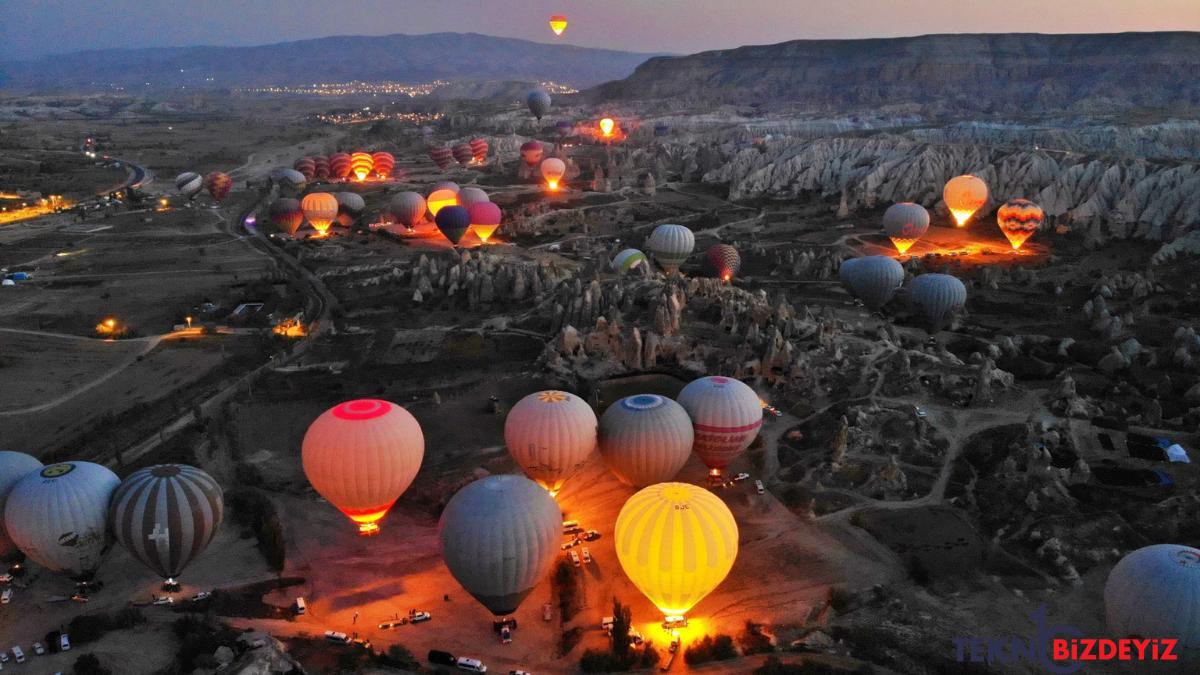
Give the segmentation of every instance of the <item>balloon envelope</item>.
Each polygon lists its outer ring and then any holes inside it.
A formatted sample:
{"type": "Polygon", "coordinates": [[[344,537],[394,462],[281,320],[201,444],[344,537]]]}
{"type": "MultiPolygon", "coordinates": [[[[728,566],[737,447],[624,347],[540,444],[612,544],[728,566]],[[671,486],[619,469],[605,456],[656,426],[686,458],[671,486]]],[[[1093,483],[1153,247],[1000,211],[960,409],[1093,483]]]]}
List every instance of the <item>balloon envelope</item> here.
{"type": "Polygon", "coordinates": [[[458,196],[457,191],[446,189],[439,189],[431,192],[426,201],[429,212],[435,218],[442,209],[446,207],[458,204],[458,196]]]}
{"type": "Polygon", "coordinates": [[[953,178],[944,185],[943,198],[958,226],[963,226],[972,215],[986,204],[988,199],[988,191],[987,184],[981,179],[973,175],[965,174],[953,178]]]}
{"type": "Polygon", "coordinates": [[[351,155],[350,164],[350,170],[359,181],[365,180],[372,172],[374,167],[374,161],[371,154],[363,152],[356,152],[351,155]]]}
{"type": "Polygon", "coordinates": [[[525,396],[510,410],[506,418],[504,434],[507,447],[514,460],[527,475],[552,493],[557,493],[567,479],[582,467],[597,445],[597,419],[593,410],[583,399],[564,391],[546,390],[525,396]]]}
{"type": "Polygon", "coordinates": [[[467,591],[496,616],[511,615],[545,576],[558,553],[561,534],[561,513],[553,498],[537,485],[524,477],[513,475],[493,475],[471,483],[454,495],[447,504],[439,520],[438,533],[443,558],[451,574],[467,591]]]}
{"type": "Polygon", "coordinates": [[[223,519],[224,507],[222,490],[213,478],[200,469],[186,465],[164,464],[141,469],[128,476],[114,492],[109,510],[109,522],[116,539],[138,560],[164,578],[176,578],[190,562],[205,549],[216,533],[223,519]]]}
{"type": "Polygon", "coordinates": [[[474,156],[469,143],[460,143],[453,146],[452,151],[453,158],[463,167],[469,166],[474,160],[474,156]]]}
{"type": "Polygon", "coordinates": [[[330,176],[336,179],[343,179],[349,175],[351,170],[351,158],[349,154],[345,153],[335,153],[329,156],[329,166],[330,176]]]}
{"type": "Polygon", "coordinates": [[[316,177],[316,162],[314,158],[310,157],[305,157],[297,159],[293,166],[294,169],[303,175],[306,181],[313,181],[316,177]]]}
{"type": "Polygon", "coordinates": [[[5,507],[6,528],[12,540],[28,557],[49,570],[64,574],[76,580],[90,580],[100,565],[111,543],[107,519],[109,502],[120,481],[112,471],[100,465],[88,462],[65,462],[51,465],[27,474],[11,489],[5,507]]]}
{"type": "Polygon", "coordinates": [[[540,90],[536,90],[529,93],[526,100],[530,112],[539,120],[548,112],[551,102],[551,97],[545,92],[540,90]]]}
{"type": "Polygon", "coordinates": [[[524,143],[520,146],[520,153],[523,160],[530,167],[537,165],[541,161],[544,151],[543,145],[538,140],[531,140],[524,143]]]}
{"type": "Polygon", "coordinates": [[[919,239],[925,234],[929,227],[930,219],[927,210],[923,207],[917,204],[909,202],[895,203],[885,211],[882,221],[885,233],[892,241],[899,252],[903,254],[919,239]]]}
{"type": "Polygon", "coordinates": [[[1108,575],[1103,594],[1107,624],[1111,637],[1172,638],[1178,640],[1177,651],[1181,659],[1192,660],[1200,657],[1200,566],[1200,549],[1177,544],[1156,544],[1135,550],[1121,559],[1108,575]]]}
{"type": "Polygon", "coordinates": [[[486,161],[489,147],[488,143],[485,139],[479,138],[470,139],[469,145],[472,151],[473,159],[476,164],[482,164],[486,161]]]}
{"type": "Polygon", "coordinates": [[[279,198],[272,202],[269,208],[269,219],[273,225],[290,235],[294,235],[303,222],[304,216],[301,206],[300,201],[292,198],[279,198]]]}
{"type": "Polygon", "coordinates": [[[441,171],[449,167],[453,159],[453,153],[449,148],[441,147],[435,147],[428,152],[431,159],[441,171]]]}
{"type": "Polygon", "coordinates": [[[868,256],[859,258],[851,258],[844,261],[839,269],[839,276],[849,292],[871,310],[876,311],[890,301],[902,284],[905,276],[903,266],[895,259],[885,256],[868,256]]]}
{"type": "Polygon", "coordinates": [[[489,240],[501,223],[502,217],[501,209],[495,204],[489,201],[474,204],[468,208],[471,228],[478,238],[485,243],[489,240]]]}
{"type": "Polygon", "coordinates": [[[944,274],[922,274],[913,279],[909,289],[909,296],[914,308],[922,317],[930,333],[936,333],[949,325],[965,305],[967,294],[964,284],[955,276],[944,274]]]}
{"type": "Polygon", "coordinates": [[[338,212],[337,219],[340,224],[345,227],[349,227],[357,221],[366,207],[365,202],[361,195],[351,192],[340,192],[335,195],[338,205],[338,212]]]}
{"type": "Polygon", "coordinates": [[[622,507],[615,525],[615,545],[619,561],[626,576],[664,615],[683,615],[719,585],[731,570],[738,554],[738,526],[728,507],[708,489],[689,484],[672,482],[652,485],[633,495],[622,507]]]}
{"type": "Polygon", "coordinates": [[[301,200],[301,207],[305,217],[309,221],[310,225],[320,233],[326,232],[338,215],[338,200],[332,193],[310,193],[301,200]]]}
{"type": "Polygon", "coordinates": [[[378,523],[412,482],[422,463],[425,444],[422,430],[415,418],[402,407],[387,401],[376,399],[359,399],[342,403],[326,411],[309,426],[302,443],[302,462],[305,474],[316,491],[358,525],[361,534],[378,533],[378,523]]]}
{"type": "Polygon", "coordinates": [[[542,160],[540,167],[540,172],[547,182],[548,186],[552,189],[556,189],[559,183],[566,171],[566,164],[559,158],[552,157],[542,160]]]}
{"type": "Polygon", "coordinates": [[[677,400],[687,411],[692,419],[695,435],[693,448],[702,461],[717,474],[752,443],[762,424],[762,404],[757,394],[749,386],[737,379],[720,376],[710,376],[694,380],[684,387],[677,400]]]}
{"type": "Polygon", "coordinates": [[[469,186],[461,189],[458,194],[458,203],[463,206],[469,208],[475,204],[491,201],[486,192],[478,187],[469,186]]]}
{"type": "Polygon", "coordinates": [[[567,17],[563,15],[552,15],[549,20],[549,26],[556,36],[560,36],[565,30],[568,24],[567,17]]]}
{"type": "Polygon", "coordinates": [[[232,187],[232,179],[225,173],[215,171],[209,173],[204,177],[203,184],[215,201],[220,202],[227,196],[232,187]]]}
{"type": "Polygon", "coordinates": [[[647,265],[648,263],[646,256],[641,250],[631,248],[620,251],[614,258],[611,263],[612,267],[619,275],[647,265]]]}
{"type": "Polygon", "coordinates": [[[695,245],[695,238],[691,230],[684,226],[675,224],[661,224],[656,227],[646,241],[646,248],[666,273],[673,273],[691,254],[695,245]]]}
{"type": "Polygon", "coordinates": [[[1006,202],[997,212],[997,221],[1000,228],[1014,250],[1018,250],[1028,238],[1032,236],[1043,225],[1045,218],[1044,212],[1037,204],[1025,199],[1014,199],[1006,202]]]}
{"type": "Polygon", "coordinates": [[[426,199],[418,193],[410,191],[405,191],[394,196],[389,205],[390,210],[398,222],[411,229],[424,218],[427,208],[426,199]]]}
{"type": "Polygon", "coordinates": [[[34,471],[43,467],[42,462],[30,455],[23,453],[8,451],[0,451],[0,559],[6,559],[18,550],[7,533],[4,522],[4,511],[8,495],[19,480],[34,471]]]}
{"type": "Polygon", "coordinates": [[[706,252],[705,257],[706,268],[716,277],[728,281],[737,275],[740,270],[741,262],[740,254],[733,246],[721,243],[712,245],[706,252]]]}
{"type": "Polygon", "coordinates": [[[178,191],[184,196],[189,199],[195,196],[200,190],[204,188],[204,180],[198,173],[192,172],[186,172],[177,176],[175,184],[178,191]]]}
{"type": "Polygon", "coordinates": [[[625,484],[640,488],[653,484],[672,480],[688,459],[691,453],[694,437],[691,419],[685,409],[673,400],[655,394],[641,394],[621,399],[608,407],[599,422],[599,448],[603,459],[611,471],[625,484]]]}
{"type": "Polygon", "coordinates": [[[463,206],[455,204],[440,208],[435,217],[436,224],[440,232],[456,247],[470,227],[470,218],[469,211],[463,206]]]}

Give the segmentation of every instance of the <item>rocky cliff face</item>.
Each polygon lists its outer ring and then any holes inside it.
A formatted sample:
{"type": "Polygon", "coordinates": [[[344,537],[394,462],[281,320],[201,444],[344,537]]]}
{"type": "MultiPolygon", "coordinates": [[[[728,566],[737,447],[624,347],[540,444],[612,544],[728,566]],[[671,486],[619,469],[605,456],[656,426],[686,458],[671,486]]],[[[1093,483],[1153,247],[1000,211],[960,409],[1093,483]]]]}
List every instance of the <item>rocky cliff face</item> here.
{"type": "Polygon", "coordinates": [[[1200,61],[1200,32],[1077,35],[1000,34],[990,35],[933,35],[907,38],[860,40],[807,40],[649,59],[624,80],[607,83],[589,92],[597,100],[673,99],[675,103],[735,102],[742,104],[782,101],[799,102],[814,109],[863,108],[914,103],[946,109],[1009,113],[1054,110],[1090,112],[1139,108],[1195,108],[1200,106],[1200,80],[1194,76],[1200,61]]]}

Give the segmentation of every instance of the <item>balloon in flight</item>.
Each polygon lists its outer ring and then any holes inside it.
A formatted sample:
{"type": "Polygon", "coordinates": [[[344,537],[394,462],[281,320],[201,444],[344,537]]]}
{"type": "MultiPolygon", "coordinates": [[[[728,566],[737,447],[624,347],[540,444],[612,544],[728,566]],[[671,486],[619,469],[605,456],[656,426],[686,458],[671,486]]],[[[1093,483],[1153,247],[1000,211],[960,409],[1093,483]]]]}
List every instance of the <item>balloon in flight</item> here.
{"type": "Polygon", "coordinates": [[[935,333],[947,327],[965,305],[967,294],[964,284],[955,276],[944,274],[929,273],[915,277],[909,287],[909,298],[914,308],[924,320],[928,332],[935,333]]]}
{"type": "Polygon", "coordinates": [[[675,272],[678,268],[691,254],[694,249],[695,243],[694,235],[691,230],[684,226],[676,224],[661,224],[656,227],[646,241],[646,248],[654,259],[666,273],[670,274],[675,272]]]}
{"type": "Polygon", "coordinates": [[[1200,653],[1200,549],[1180,544],[1154,544],[1137,549],[1123,557],[1109,573],[1103,592],[1106,622],[1112,638],[1170,638],[1178,641],[1175,651],[1181,660],[1194,662],[1200,653]]]}
{"type": "Polygon", "coordinates": [[[540,90],[536,90],[529,93],[526,100],[527,105],[531,113],[540,121],[543,116],[548,112],[551,104],[551,97],[544,91],[540,90]]]}
{"type": "Polygon", "coordinates": [[[850,258],[842,262],[839,272],[839,277],[850,293],[873,311],[877,311],[891,300],[904,281],[905,272],[902,265],[893,258],[886,256],[867,256],[858,258],[850,258]]]}
{"type": "Polygon", "coordinates": [[[623,274],[639,268],[644,268],[649,264],[646,255],[640,250],[631,248],[620,251],[614,258],[611,263],[612,269],[619,274],[623,274]]]}
{"type": "Polygon", "coordinates": [[[562,15],[552,15],[549,20],[549,26],[556,36],[561,36],[568,26],[568,21],[566,16],[562,15]]]}

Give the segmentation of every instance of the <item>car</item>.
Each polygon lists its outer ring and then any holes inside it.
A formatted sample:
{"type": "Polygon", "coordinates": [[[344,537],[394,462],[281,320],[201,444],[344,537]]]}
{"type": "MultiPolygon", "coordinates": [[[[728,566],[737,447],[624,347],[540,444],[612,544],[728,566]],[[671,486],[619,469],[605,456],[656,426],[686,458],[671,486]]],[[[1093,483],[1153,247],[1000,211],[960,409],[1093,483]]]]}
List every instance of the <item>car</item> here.
{"type": "Polygon", "coordinates": [[[294,602],[293,606],[293,610],[296,615],[302,615],[306,613],[306,603],[303,597],[297,597],[294,602]]]}
{"type": "Polygon", "coordinates": [[[153,601],[152,605],[169,605],[174,604],[174,599],[169,596],[162,596],[156,597],[153,601]]]}
{"type": "Polygon", "coordinates": [[[0,604],[7,604],[11,601],[13,594],[13,590],[10,588],[5,588],[0,594],[0,604]]]}
{"type": "Polygon", "coordinates": [[[600,538],[602,534],[595,530],[589,530],[581,537],[583,541],[594,541],[600,538]]]}
{"type": "Polygon", "coordinates": [[[551,603],[544,603],[542,607],[542,617],[544,621],[551,621],[553,616],[553,608],[551,603]]]}
{"type": "Polygon", "coordinates": [[[508,675],[531,675],[528,671],[520,670],[510,670],[508,675]]]}
{"type": "Polygon", "coordinates": [[[85,603],[89,602],[89,598],[86,594],[80,593],[76,593],[71,596],[71,600],[76,602],[85,603]]]}
{"type": "Polygon", "coordinates": [[[565,551],[569,549],[582,544],[583,540],[576,538],[562,544],[561,549],[565,551]]]}
{"type": "Polygon", "coordinates": [[[16,663],[24,663],[25,659],[24,653],[19,646],[13,646],[11,650],[14,659],[16,663]]]}
{"type": "Polygon", "coordinates": [[[0,652],[0,664],[7,663],[10,659],[10,658],[7,652],[0,652]]]}
{"type": "Polygon", "coordinates": [[[642,634],[636,628],[630,627],[628,633],[631,643],[636,646],[640,645],[644,642],[644,638],[642,634]]]}
{"type": "Polygon", "coordinates": [[[577,552],[573,550],[569,552],[569,557],[571,562],[575,567],[579,567],[581,563],[580,557],[577,552]]]}
{"type": "Polygon", "coordinates": [[[755,480],[755,488],[757,494],[762,495],[765,493],[765,487],[761,480],[755,480]]]}
{"type": "Polygon", "coordinates": [[[71,648],[71,644],[67,633],[62,633],[59,640],[60,646],[60,651],[69,651],[71,648]]]}
{"type": "Polygon", "coordinates": [[[472,672],[483,673],[487,673],[487,666],[477,659],[465,657],[457,657],[455,664],[458,669],[472,672]]]}
{"type": "Polygon", "coordinates": [[[512,633],[511,629],[507,626],[504,626],[500,629],[499,634],[500,640],[502,644],[510,644],[512,641],[511,633],[512,633]]]}
{"type": "Polygon", "coordinates": [[[589,564],[593,561],[589,550],[587,547],[583,547],[581,551],[582,562],[585,564],[589,564]]]}
{"type": "Polygon", "coordinates": [[[611,633],[614,621],[614,616],[606,616],[602,617],[600,626],[603,631],[607,634],[611,635],[611,633]]]}
{"type": "Polygon", "coordinates": [[[579,527],[579,522],[576,520],[566,520],[562,522],[563,530],[572,528],[579,527]]]}
{"type": "Polygon", "coordinates": [[[327,641],[342,644],[351,644],[351,639],[349,635],[343,632],[327,630],[324,633],[324,639],[327,641]]]}
{"type": "Polygon", "coordinates": [[[927,411],[923,408],[919,406],[915,406],[914,409],[915,415],[919,418],[923,418],[927,417],[927,411]]]}
{"type": "Polygon", "coordinates": [[[46,651],[45,646],[40,642],[35,642],[33,645],[33,652],[37,655],[45,655],[46,651]]]}
{"type": "Polygon", "coordinates": [[[576,526],[569,528],[564,528],[563,535],[566,536],[576,535],[584,532],[583,528],[576,526]]]}
{"type": "Polygon", "coordinates": [[[445,665],[452,666],[456,665],[456,659],[451,653],[439,650],[430,650],[428,653],[427,658],[430,662],[439,665],[445,665]]]}
{"type": "Polygon", "coordinates": [[[399,618],[401,619],[390,621],[382,622],[378,624],[378,628],[382,630],[390,630],[408,623],[408,618],[399,618]]]}
{"type": "Polygon", "coordinates": [[[425,622],[431,620],[431,613],[423,610],[412,609],[410,610],[408,620],[413,624],[425,622]]]}
{"type": "Polygon", "coordinates": [[[190,600],[194,602],[200,601],[211,597],[211,592],[207,591],[201,591],[192,596],[190,600]]]}
{"type": "Polygon", "coordinates": [[[352,643],[366,650],[370,650],[372,647],[372,642],[368,639],[357,638],[352,640],[352,643]]]}
{"type": "Polygon", "coordinates": [[[743,472],[737,474],[732,480],[737,482],[744,481],[750,478],[750,474],[743,472]]]}

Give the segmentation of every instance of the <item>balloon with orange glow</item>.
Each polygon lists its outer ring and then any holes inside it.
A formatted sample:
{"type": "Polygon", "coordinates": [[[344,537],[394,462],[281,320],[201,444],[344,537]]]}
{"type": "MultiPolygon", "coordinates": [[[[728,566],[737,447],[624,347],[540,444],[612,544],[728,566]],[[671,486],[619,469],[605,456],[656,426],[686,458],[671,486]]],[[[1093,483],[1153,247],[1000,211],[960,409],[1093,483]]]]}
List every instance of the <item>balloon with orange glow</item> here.
{"type": "Polygon", "coordinates": [[[330,177],[336,179],[344,179],[351,173],[351,156],[346,153],[339,152],[329,156],[328,161],[329,163],[330,177]]]}
{"type": "Polygon", "coordinates": [[[373,169],[373,160],[372,155],[365,152],[356,152],[351,155],[351,173],[360,181],[365,180],[371,173],[373,169]]]}
{"type": "Polygon", "coordinates": [[[394,196],[389,205],[389,210],[398,222],[410,230],[414,228],[417,223],[424,219],[427,209],[427,204],[425,198],[416,192],[406,191],[394,196]]]}
{"type": "Polygon", "coordinates": [[[304,157],[297,160],[294,164],[293,168],[301,173],[305,177],[306,181],[313,181],[316,177],[316,165],[315,160],[311,157],[304,157]]]}
{"type": "Polygon", "coordinates": [[[485,139],[479,138],[475,138],[470,140],[469,144],[475,164],[485,164],[489,148],[489,144],[485,139]]]}
{"type": "Polygon", "coordinates": [[[366,535],[378,533],[378,523],[412,482],[422,463],[424,452],[423,432],[415,418],[403,408],[390,402],[376,399],[360,399],[342,403],[326,411],[309,426],[302,443],[302,463],[305,474],[316,491],[358,525],[360,534],[366,535]]]}
{"type": "Polygon", "coordinates": [[[711,246],[705,253],[705,264],[711,274],[725,281],[729,281],[739,273],[741,264],[740,254],[733,246],[721,243],[711,246]]]}
{"type": "Polygon", "coordinates": [[[494,203],[487,201],[473,204],[468,209],[471,229],[480,240],[486,244],[501,224],[502,214],[501,209],[494,203]]]}
{"type": "Polygon", "coordinates": [[[608,138],[612,137],[616,124],[612,118],[606,117],[599,120],[598,126],[602,136],[608,138]]]}
{"type": "Polygon", "coordinates": [[[375,175],[381,179],[387,179],[392,176],[395,165],[395,158],[391,153],[384,151],[380,151],[372,154],[372,164],[375,175]]]}
{"type": "Polygon", "coordinates": [[[522,159],[528,167],[532,167],[537,165],[542,160],[544,151],[543,146],[538,140],[531,140],[524,143],[520,146],[520,152],[522,159]]]}
{"type": "Polygon", "coordinates": [[[336,219],[339,224],[344,227],[351,227],[361,216],[366,207],[365,202],[362,196],[356,193],[350,192],[340,192],[335,194],[338,204],[338,214],[336,219]]]}
{"type": "Polygon", "coordinates": [[[544,159],[541,163],[540,168],[541,173],[547,184],[548,189],[553,191],[558,189],[561,180],[566,171],[566,165],[562,160],[554,157],[544,159]]]}
{"type": "Polygon", "coordinates": [[[203,184],[213,199],[218,202],[222,201],[228,194],[232,188],[233,182],[230,176],[222,172],[214,171],[206,175],[203,180],[203,184]]]}
{"type": "Polygon", "coordinates": [[[510,410],[506,418],[504,434],[507,447],[514,460],[528,476],[554,495],[559,491],[566,480],[583,466],[597,446],[598,421],[591,407],[582,399],[565,391],[547,390],[525,396],[510,410]]]}
{"type": "Polygon", "coordinates": [[[452,151],[452,156],[461,166],[465,167],[470,165],[474,159],[474,155],[472,151],[469,143],[460,143],[453,146],[452,151]]]}
{"type": "Polygon", "coordinates": [[[273,201],[269,208],[269,216],[270,222],[282,231],[290,235],[294,235],[303,222],[304,216],[299,200],[289,198],[281,198],[273,201]]]}
{"type": "Polygon", "coordinates": [[[563,15],[552,15],[549,20],[549,26],[556,36],[561,36],[567,27],[568,23],[567,17],[563,15]]]}
{"type": "Polygon", "coordinates": [[[459,204],[457,191],[445,188],[433,190],[429,195],[426,200],[429,212],[432,217],[436,218],[439,212],[445,207],[459,204]]]}
{"type": "Polygon", "coordinates": [[[338,200],[332,193],[311,193],[302,198],[301,207],[305,218],[316,231],[323,235],[337,217],[339,205],[338,200]]]}
{"type": "Polygon", "coordinates": [[[684,387],[676,399],[691,416],[695,432],[694,451],[714,475],[718,475],[755,440],[762,425],[762,402],[752,388],[737,379],[723,376],[710,376],[694,380],[684,387]]]}
{"type": "Polygon", "coordinates": [[[330,171],[329,158],[322,156],[313,157],[314,166],[315,166],[314,172],[316,180],[328,180],[330,176],[330,171]]]}
{"type": "Polygon", "coordinates": [[[958,226],[962,227],[970,217],[987,203],[989,194],[987,184],[981,179],[973,175],[966,174],[953,178],[944,185],[943,197],[958,226]]]}
{"type": "Polygon", "coordinates": [[[1045,216],[1043,211],[1037,204],[1025,199],[1014,199],[1006,202],[997,212],[997,221],[1000,228],[1014,250],[1018,250],[1028,238],[1032,236],[1044,224],[1045,216]]]}
{"type": "Polygon", "coordinates": [[[617,518],[614,535],[618,559],[627,577],[665,616],[684,615],[720,584],[731,570],[738,554],[738,526],[730,510],[721,499],[705,488],[685,483],[670,482],[652,485],[639,491],[627,500],[617,518]]]}
{"type": "Polygon", "coordinates": [[[903,254],[928,231],[930,221],[929,214],[925,208],[917,204],[909,202],[895,203],[885,211],[882,221],[885,233],[891,240],[899,253],[903,254]]]}

